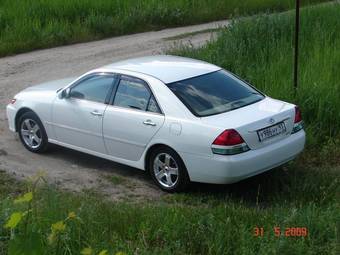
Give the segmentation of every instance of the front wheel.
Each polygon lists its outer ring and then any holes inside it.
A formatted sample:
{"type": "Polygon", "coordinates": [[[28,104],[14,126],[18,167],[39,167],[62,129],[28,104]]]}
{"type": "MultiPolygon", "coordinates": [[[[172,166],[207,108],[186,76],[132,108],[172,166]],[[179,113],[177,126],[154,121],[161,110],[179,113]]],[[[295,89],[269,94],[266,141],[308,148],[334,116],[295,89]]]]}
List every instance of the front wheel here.
{"type": "Polygon", "coordinates": [[[176,192],[183,191],[188,185],[190,181],[184,164],[182,160],[177,153],[173,150],[167,147],[160,147],[153,151],[149,159],[148,165],[149,171],[153,179],[158,186],[163,190],[169,192],[176,192]]]}
{"type": "Polygon", "coordinates": [[[35,113],[31,112],[27,112],[22,115],[19,119],[18,125],[19,131],[18,129],[20,139],[23,144],[25,148],[32,152],[38,153],[43,152],[47,149],[48,143],[48,138],[45,130],[43,125],[38,117],[35,113]]]}

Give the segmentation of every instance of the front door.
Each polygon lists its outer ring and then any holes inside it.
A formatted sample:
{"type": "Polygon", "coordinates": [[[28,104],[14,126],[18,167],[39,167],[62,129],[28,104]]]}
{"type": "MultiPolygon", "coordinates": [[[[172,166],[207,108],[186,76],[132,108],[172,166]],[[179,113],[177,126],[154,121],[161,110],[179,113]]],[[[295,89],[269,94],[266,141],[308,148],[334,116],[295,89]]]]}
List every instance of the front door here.
{"type": "Polygon", "coordinates": [[[69,98],[58,98],[54,101],[52,116],[54,129],[57,141],[70,145],[96,152],[106,154],[102,131],[103,119],[104,114],[107,107],[108,100],[116,80],[115,76],[107,74],[95,74],[85,78],[71,86],[69,98]]]}

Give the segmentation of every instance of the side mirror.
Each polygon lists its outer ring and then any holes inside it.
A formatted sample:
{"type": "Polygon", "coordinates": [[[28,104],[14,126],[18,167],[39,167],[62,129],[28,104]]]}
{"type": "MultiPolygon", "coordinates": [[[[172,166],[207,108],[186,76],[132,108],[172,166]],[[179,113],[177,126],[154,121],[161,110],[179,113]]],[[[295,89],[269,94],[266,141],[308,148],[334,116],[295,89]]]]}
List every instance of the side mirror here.
{"type": "Polygon", "coordinates": [[[65,88],[67,89],[63,89],[60,95],[61,100],[62,99],[65,98],[69,98],[70,96],[70,88],[65,88]]]}

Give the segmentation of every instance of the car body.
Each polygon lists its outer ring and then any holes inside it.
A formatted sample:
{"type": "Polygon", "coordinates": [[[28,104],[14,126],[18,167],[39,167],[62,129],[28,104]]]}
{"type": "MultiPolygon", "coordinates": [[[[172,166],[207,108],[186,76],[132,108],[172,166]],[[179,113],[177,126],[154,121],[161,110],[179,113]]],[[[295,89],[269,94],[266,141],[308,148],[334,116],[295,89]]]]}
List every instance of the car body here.
{"type": "MultiPolygon", "coordinates": [[[[176,166],[185,169],[186,177],[189,181],[220,184],[233,183],[276,167],[296,157],[304,149],[305,137],[301,119],[296,119],[300,113],[295,105],[268,97],[234,75],[217,66],[199,60],[173,56],[159,55],[121,61],[88,72],[77,78],[70,78],[49,82],[28,88],[18,93],[7,107],[7,114],[10,131],[17,132],[23,130],[22,140],[26,148],[29,144],[37,144],[34,139],[32,123],[39,122],[49,142],[141,169],[147,171],[150,154],[156,148],[162,147],[171,150],[172,160],[182,161],[180,167],[177,161],[176,166]],[[224,79],[234,83],[234,91],[241,87],[239,94],[248,93],[247,97],[255,100],[224,101],[213,91],[214,84],[202,84],[201,79],[206,79],[207,83],[224,79]],[[20,117],[27,112],[34,113],[36,120],[25,126],[24,119],[20,128],[20,117]],[[233,138],[242,140],[233,144],[233,138]],[[230,140],[225,145],[223,138],[230,140]],[[222,140],[217,142],[219,135],[222,140]],[[111,82],[111,86],[105,85],[111,82]]],[[[164,160],[153,162],[155,167],[157,162],[165,167],[164,161],[171,157],[165,153],[157,155],[164,160]]],[[[178,189],[160,185],[164,189],[170,191],[178,189]]],[[[215,89],[229,88],[227,84],[223,84],[215,89]]]]}

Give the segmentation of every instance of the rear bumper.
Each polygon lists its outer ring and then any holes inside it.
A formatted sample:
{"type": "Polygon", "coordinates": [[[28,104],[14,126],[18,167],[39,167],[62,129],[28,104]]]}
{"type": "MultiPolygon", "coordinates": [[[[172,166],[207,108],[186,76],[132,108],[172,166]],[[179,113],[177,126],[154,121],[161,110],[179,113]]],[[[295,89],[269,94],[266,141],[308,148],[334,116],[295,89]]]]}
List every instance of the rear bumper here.
{"type": "Polygon", "coordinates": [[[204,157],[197,155],[186,153],[182,153],[182,156],[186,165],[191,181],[207,183],[224,184],[233,183],[269,170],[285,163],[293,159],[303,150],[305,142],[305,133],[303,129],[285,139],[266,147],[231,156],[225,155],[214,155],[210,157],[204,157]]]}
{"type": "Polygon", "coordinates": [[[16,132],[15,123],[16,108],[14,108],[14,106],[10,104],[8,106],[7,104],[6,111],[7,118],[8,120],[9,128],[12,132],[16,132]]]}

